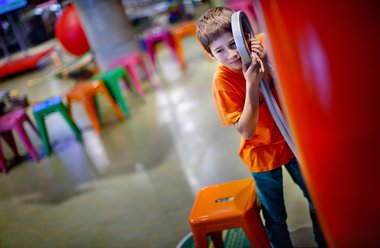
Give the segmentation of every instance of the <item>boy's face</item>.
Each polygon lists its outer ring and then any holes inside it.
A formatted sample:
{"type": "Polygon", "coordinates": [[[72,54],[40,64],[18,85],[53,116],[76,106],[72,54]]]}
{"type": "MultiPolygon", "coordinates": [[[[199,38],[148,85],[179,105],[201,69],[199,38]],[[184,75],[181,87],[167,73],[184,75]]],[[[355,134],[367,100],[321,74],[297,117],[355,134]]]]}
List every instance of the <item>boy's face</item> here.
{"type": "Polygon", "coordinates": [[[210,49],[212,57],[214,58],[222,64],[232,69],[238,70],[242,70],[242,61],[235,44],[232,33],[227,32],[220,36],[220,37],[210,44],[210,49]]]}

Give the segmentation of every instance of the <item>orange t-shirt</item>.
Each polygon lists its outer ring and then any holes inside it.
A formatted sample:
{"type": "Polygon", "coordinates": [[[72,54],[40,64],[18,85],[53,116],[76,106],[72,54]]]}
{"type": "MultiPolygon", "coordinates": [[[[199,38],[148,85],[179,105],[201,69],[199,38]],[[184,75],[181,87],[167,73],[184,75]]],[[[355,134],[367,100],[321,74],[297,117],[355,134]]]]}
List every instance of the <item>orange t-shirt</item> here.
{"type": "MultiPolygon", "coordinates": [[[[253,139],[241,139],[241,145],[239,151],[239,155],[251,172],[261,172],[271,170],[279,167],[290,161],[294,156],[279,130],[270,112],[266,103],[261,94],[260,95],[259,118],[255,134],[253,139]]],[[[215,73],[213,87],[213,94],[221,122],[222,126],[232,125],[238,121],[243,110],[246,93],[246,82],[242,71],[236,71],[220,64],[215,73]]],[[[277,100],[277,94],[272,87],[272,92],[277,100]]]]}

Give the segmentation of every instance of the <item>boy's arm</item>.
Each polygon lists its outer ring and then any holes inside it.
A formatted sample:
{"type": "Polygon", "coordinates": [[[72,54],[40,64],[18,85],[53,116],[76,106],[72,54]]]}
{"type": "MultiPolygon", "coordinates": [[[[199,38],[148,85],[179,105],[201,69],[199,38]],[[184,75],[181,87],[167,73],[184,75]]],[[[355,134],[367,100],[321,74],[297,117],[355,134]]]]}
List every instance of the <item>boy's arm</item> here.
{"type": "Polygon", "coordinates": [[[264,73],[264,66],[262,61],[256,54],[252,60],[251,64],[248,68],[243,64],[243,68],[244,76],[246,80],[246,95],[243,110],[239,119],[234,125],[243,138],[248,139],[253,139],[254,135],[258,123],[259,109],[259,104],[260,84],[262,77],[264,73]]]}

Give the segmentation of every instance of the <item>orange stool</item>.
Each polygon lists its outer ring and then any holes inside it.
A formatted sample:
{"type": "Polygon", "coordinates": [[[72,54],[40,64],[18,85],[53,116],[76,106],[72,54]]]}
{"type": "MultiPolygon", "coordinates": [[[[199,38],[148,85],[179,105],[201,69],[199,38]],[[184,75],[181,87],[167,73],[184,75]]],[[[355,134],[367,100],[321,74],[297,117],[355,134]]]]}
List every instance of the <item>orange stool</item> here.
{"type": "Polygon", "coordinates": [[[176,50],[180,60],[181,65],[181,69],[185,67],[185,62],[183,50],[181,40],[185,37],[191,35],[195,37],[197,40],[196,27],[196,22],[194,21],[188,21],[179,24],[171,29],[171,33],[175,44],[176,50]]]}
{"type": "Polygon", "coordinates": [[[189,222],[192,229],[194,241],[197,248],[204,248],[208,247],[207,242],[207,235],[211,233],[214,243],[221,240],[221,232],[226,229],[238,228],[242,228],[253,247],[264,248],[270,248],[271,246],[267,236],[259,214],[259,210],[256,204],[257,197],[255,191],[255,185],[252,178],[249,178],[206,187],[199,191],[192,208],[189,218],[189,222]]]}
{"type": "Polygon", "coordinates": [[[94,81],[92,82],[83,82],[79,83],[66,93],[67,103],[67,107],[70,117],[72,117],[71,108],[72,102],[76,100],[81,101],[95,130],[99,134],[101,134],[101,128],[97,108],[96,101],[94,98],[96,94],[100,93],[104,95],[110,104],[117,116],[120,120],[124,120],[124,116],[114,99],[112,98],[105,85],[100,81],[94,81]]]}

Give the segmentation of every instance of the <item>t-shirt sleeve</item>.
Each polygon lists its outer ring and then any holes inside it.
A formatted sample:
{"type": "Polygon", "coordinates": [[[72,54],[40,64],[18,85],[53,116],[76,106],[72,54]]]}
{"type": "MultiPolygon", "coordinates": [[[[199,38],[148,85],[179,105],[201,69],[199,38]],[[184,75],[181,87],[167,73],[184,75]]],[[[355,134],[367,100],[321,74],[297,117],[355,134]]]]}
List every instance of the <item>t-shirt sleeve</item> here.
{"type": "Polygon", "coordinates": [[[241,105],[241,99],[237,93],[233,89],[229,89],[228,84],[224,79],[216,77],[214,80],[213,96],[218,112],[222,127],[232,125],[238,121],[241,115],[244,103],[241,105]],[[223,87],[220,86],[223,85],[223,87]]]}

